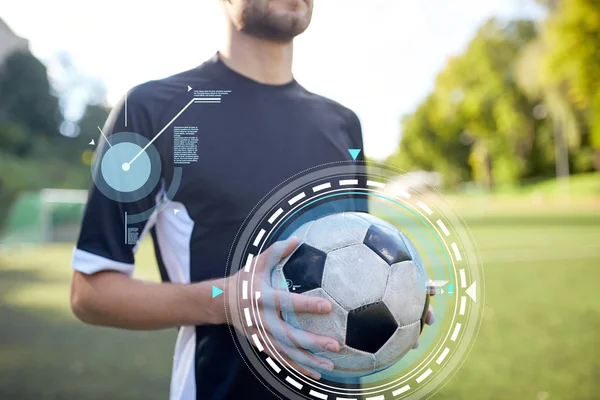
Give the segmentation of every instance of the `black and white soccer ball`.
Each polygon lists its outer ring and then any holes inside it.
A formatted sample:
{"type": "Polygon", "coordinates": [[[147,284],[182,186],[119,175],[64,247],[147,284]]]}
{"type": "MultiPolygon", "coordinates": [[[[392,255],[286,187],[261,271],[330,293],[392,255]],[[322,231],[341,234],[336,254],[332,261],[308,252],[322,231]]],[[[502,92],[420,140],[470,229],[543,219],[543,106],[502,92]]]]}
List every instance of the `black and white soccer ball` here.
{"type": "Polygon", "coordinates": [[[326,372],[331,377],[360,377],[382,370],[394,364],[408,352],[416,342],[423,328],[429,305],[428,280],[422,260],[413,244],[408,238],[392,225],[367,213],[345,212],[324,217],[301,226],[291,235],[298,238],[299,244],[295,251],[274,268],[271,277],[273,286],[290,292],[325,298],[333,304],[333,311],[328,315],[284,313],[282,318],[293,326],[319,335],[332,337],[340,342],[341,348],[339,354],[325,351],[317,354],[334,362],[334,370],[326,372]]]}

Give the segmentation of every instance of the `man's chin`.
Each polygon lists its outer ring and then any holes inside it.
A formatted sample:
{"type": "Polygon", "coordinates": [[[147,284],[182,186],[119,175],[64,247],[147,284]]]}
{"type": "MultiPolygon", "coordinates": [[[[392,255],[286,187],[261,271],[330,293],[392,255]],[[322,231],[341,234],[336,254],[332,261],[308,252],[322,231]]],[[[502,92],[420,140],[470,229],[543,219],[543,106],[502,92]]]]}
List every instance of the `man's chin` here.
{"type": "Polygon", "coordinates": [[[308,0],[271,0],[269,3],[269,8],[274,11],[283,11],[285,10],[306,12],[308,9],[308,0]]]}
{"type": "Polygon", "coordinates": [[[289,0],[280,2],[275,1],[274,3],[269,4],[269,12],[278,18],[282,18],[286,20],[293,20],[298,21],[306,19],[308,16],[309,10],[308,3],[304,0],[289,0]]]}

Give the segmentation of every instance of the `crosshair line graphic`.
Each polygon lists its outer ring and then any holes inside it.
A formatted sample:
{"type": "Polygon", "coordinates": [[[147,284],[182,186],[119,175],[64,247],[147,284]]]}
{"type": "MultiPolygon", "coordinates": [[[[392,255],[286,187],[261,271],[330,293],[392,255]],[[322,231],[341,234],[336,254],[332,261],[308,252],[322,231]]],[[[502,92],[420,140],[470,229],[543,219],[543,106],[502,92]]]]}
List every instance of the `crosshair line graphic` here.
{"type": "Polygon", "coordinates": [[[101,128],[98,125],[98,130],[99,130],[101,134],[104,138],[109,146],[112,147],[111,143],[108,140],[101,128]]]}

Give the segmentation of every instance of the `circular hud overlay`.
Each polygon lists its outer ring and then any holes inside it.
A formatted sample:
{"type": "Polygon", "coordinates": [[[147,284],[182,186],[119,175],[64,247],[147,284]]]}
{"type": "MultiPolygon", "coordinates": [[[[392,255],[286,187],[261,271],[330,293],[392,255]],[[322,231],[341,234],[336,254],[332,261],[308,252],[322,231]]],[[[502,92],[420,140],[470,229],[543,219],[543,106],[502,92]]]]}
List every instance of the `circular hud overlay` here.
{"type": "MultiPolygon", "coordinates": [[[[368,167],[360,162],[327,164],[308,170],[289,179],[270,192],[253,210],[238,233],[230,253],[228,268],[230,276],[238,272],[237,279],[229,279],[226,305],[231,324],[253,330],[244,332],[231,328],[231,333],[246,364],[264,385],[284,399],[418,399],[431,396],[441,389],[459,369],[473,345],[480,327],[484,301],[484,280],[482,266],[471,234],[462,220],[437,191],[425,185],[418,188],[405,189],[394,180],[399,175],[397,171],[382,165],[368,167]],[[266,334],[265,325],[258,312],[258,301],[262,292],[251,290],[255,281],[264,277],[256,272],[257,257],[273,243],[288,238],[290,234],[304,223],[335,212],[348,211],[366,204],[369,208],[369,212],[397,226],[417,248],[429,277],[437,288],[437,294],[429,300],[435,311],[435,323],[424,328],[419,339],[420,345],[387,369],[361,378],[338,378],[325,375],[318,381],[299,373],[282,357],[266,334]]],[[[294,283],[286,281],[284,290],[292,292],[294,283]]]]}
{"type": "Polygon", "coordinates": [[[148,139],[136,133],[130,132],[122,132],[110,135],[110,142],[104,142],[103,146],[99,148],[92,165],[92,176],[97,188],[110,199],[121,202],[132,202],[140,200],[150,194],[158,183],[161,175],[161,161],[158,152],[148,139]]]}

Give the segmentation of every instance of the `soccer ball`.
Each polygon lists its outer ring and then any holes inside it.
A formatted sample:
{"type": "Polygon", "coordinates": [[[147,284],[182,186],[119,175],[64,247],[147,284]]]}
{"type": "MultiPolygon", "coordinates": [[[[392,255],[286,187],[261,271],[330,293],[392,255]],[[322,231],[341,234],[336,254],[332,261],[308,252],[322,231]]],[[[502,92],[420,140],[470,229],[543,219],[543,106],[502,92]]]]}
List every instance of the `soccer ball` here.
{"type": "Polygon", "coordinates": [[[323,217],[302,226],[291,235],[298,238],[299,244],[295,251],[275,266],[271,275],[272,285],[280,290],[328,299],[333,305],[333,311],[328,315],[283,313],[283,320],[295,327],[319,335],[332,337],[341,343],[340,353],[324,351],[316,354],[334,362],[334,370],[323,373],[335,377],[359,377],[383,370],[394,364],[412,348],[422,331],[429,304],[428,280],[424,265],[413,243],[391,224],[369,214],[354,212],[346,212],[323,217]]]}

